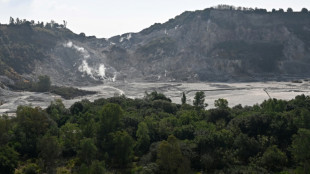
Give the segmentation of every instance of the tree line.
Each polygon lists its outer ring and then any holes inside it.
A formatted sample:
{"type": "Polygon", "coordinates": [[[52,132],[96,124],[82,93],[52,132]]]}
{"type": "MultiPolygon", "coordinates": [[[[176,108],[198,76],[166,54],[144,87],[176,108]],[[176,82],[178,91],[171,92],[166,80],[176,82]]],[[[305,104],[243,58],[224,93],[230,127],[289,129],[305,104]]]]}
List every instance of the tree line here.
{"type": "Polygon", "coordinates": [[[13,17],[10,17],[9,21],[9,25],[11,26],[24,25],[34,26],[38,27],[51,29],[54,28],[66,28],[67,24],[67,21],[63,20],[63,23],[61,24],[58,23],[53,20],[49,21],[51,22],[46,22],[46,23],[38,21],[36,22],[33,20],[27,21],[29,20],[23,19],[19,19],[18,16],[15,20],[13,17]]]}
{"type": "MultiPolygon", "coordinates": [[[[214,7],[212,7],[212,9],[223,10],[227,10],[242,11],[246,11],[260,13],[267,13],[267,10],[262,8],[253,8],[241,7],[237,7],[230,5],[221,4],[219,5],[218,5],[214,7]]],[[[280,8],[277,10],[273,8],[272,11],[272,13],[284,13],[284,9],[280,8]]],[[[307,13],[309,12],[307,8],[302,8],[300,12],[303,13],[307,13]]],[[[293,9],[289,7],[290,8],[287,8],[286,12],[289,12],[287,13],[293,12],[293,9]]]]}
{"type": "Polygon", "coordinates": [[[61,100],[53,101],[45,110],[39,107],[19,106],[16,113],[16,117],[10,118],[4,114],[0,119],[0,173],[24,173],[28,174],[43,173],[69,174],[124,173],[150,174],[155,173],[167,174],[176,173],[181,174],[202,173],[308,173],[310,169],[310,96],[301,95],[289,101],[270,99],[253,106],[245,106],[239,105],[229,108],[227,99],[219,99],[215,101],[215,109],[206,109],[205,92],[196,92],[193,103],[189,103],[184,92],[181,96],[182,104],[176,104],[163,94],[155,92],[145,93],[145,97],[140,99],[133,99],[127,98],[123,95],[105,99],[99,99],[92,102],[84,100],[75,103],[67,110],[61,100]]]}

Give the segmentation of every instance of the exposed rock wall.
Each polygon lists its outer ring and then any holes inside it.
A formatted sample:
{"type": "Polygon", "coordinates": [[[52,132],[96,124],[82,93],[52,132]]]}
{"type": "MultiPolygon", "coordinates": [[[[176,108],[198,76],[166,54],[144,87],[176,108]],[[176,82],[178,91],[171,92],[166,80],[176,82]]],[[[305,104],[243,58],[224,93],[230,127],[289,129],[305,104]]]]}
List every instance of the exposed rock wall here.
{"type": "Polygon", "coordinates": [[[0,40],[2,45],[0,49],[0,56],[1,76],[18,79],[32,79],[41,74],[48,74],[54,83],[72,85],[81,85],[97,83],[104,81],[230,81],[242,81],[281,80],[292,77],[310,77],[310,71],[310,13],[278,13],[207,9],[202,11],[186,12],[162,24],[156,24],[138,33],[128,33],[107,39],[98,39],[94,37],[86,37],[82,35],[77,35],[66,29],[44,29],[36,27],[0,26],[0,40]],[[27,46],[20,46],[25,42],[27,46]]]}

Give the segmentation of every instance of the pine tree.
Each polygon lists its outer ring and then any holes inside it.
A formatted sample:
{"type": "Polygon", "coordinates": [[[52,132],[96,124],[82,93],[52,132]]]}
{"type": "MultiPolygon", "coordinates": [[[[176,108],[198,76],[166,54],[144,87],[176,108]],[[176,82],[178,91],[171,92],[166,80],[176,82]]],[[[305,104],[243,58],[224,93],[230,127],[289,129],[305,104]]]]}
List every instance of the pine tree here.
{"type": "Polygon", "coordinates": [[[183,92],[181,100],[182,104],[182,105],[186,104],[186,96],[184,92],[183,92]]]}

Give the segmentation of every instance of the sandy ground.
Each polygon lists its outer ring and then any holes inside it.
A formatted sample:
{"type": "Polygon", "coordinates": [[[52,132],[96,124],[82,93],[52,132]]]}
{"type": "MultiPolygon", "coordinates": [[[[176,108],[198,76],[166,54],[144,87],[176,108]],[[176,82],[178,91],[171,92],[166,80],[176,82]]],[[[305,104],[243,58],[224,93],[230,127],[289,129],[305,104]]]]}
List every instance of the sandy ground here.
{"type": "MultiPolygon", "coordinates": [[[[227,99],[231,107],[238,104],[247,105],[253,105],[257,103],[260,103],[269,98],[269,97],[265,91],[267,91],[272,98],[288,100],[292,99],[297,95],[303,94],[310,95],[310,82],[297,83],[287,82],[255,82],[251,83],[111,83],[102,85],[82,87],[78,87],[81,89],[98,92],[97,94],[81,97],[70,100],[62,99],[66,107],[70,107],[74,102],[86,99],[93,101],[100,98],[106,98],[123,94],[130,98],[142,98],[145,94],[145,92],[150,92],[155,91],[163,93],[176,103],[181,103],[182,92],[185,92],[187,97],[187,103],[192,104],[195,92],[200,91],[204,91],[206,95],[206,99],[205,102],[209,104],[208,108],[214,108],[214,100],[221,98],[227,99]]],[[[38,106],[42,108],[45,108],[53,101],[62,97],[48,93],[24,92],[14,92],[1,89],[0,92],[0,102],[4,103],[0,107],[0,114],[6,113],[10,113],[12,116],[18,105],[25,105],[38,106]]]]}

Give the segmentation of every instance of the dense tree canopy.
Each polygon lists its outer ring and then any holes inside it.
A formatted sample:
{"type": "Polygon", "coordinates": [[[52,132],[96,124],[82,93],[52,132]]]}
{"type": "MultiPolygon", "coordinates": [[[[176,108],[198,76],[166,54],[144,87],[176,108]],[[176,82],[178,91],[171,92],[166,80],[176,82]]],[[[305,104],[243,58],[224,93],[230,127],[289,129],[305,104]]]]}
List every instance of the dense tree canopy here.
{"type": "Polygon", "coordinates": [[[17,116],[9,118],[5,115],[0,118],[0,173],[67,173],[81,174],[112,173],[197,173],[201,172],[206,173],[308,173],[310,164],[310,125],[310,96],[301,95],[290,101],[271,99],[265,101],[261,104],[244,107],[240,105],[230,108],[226,99],[219,99],[215,101],[215,108],[205,110],[203,101],[205,97],[203,92],[196,93],[194,106],[185,103],[181,105],[172,103],[167,97],[162,94],[154,92],[141,99],[130,99],[123,96],[96,100],[92,102],[85,100],[77,102],[67,110],[59,99],[45,109],[22,106],[18,107],[17,116]]]}

